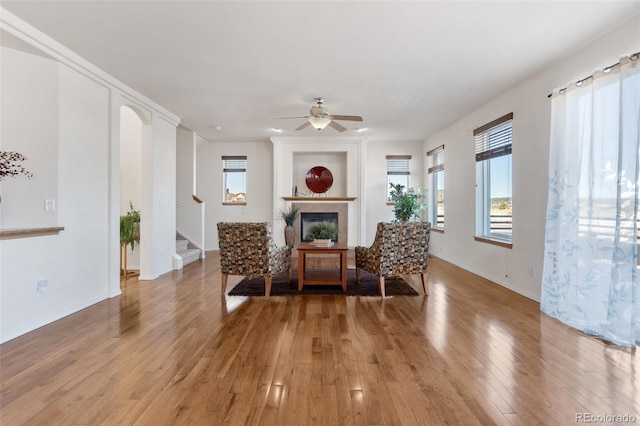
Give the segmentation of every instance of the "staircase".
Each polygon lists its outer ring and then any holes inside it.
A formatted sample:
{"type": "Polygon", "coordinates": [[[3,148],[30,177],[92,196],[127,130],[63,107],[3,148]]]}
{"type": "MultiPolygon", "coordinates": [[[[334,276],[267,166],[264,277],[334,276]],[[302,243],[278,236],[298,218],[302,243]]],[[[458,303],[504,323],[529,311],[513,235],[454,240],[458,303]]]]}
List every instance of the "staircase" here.
{"type": "Polygon", "coordinates": [[[191,248],[188,240],[184,239],[178,235],[176,241],[176,252],[177,256],[181,258],[181,263],[178,259],[178,267],[174,267],[174,269],[180,269],[185,266],[200,259],[201,255],[201,250],[197,248],[191,248]]]}

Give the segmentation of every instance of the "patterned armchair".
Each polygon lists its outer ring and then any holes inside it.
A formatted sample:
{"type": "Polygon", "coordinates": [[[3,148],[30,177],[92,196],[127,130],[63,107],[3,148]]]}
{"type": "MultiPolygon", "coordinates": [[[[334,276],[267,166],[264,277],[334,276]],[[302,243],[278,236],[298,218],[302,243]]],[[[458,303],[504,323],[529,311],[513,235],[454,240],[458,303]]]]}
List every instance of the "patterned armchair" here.
{"type": "Polygon", "coordinates": [[[250,277],[265,277],[265,297],[269,297],[271,289],[272,278],[283,271],[287,272],[287,281],[290,281],[291,247],[277,247],[272,238],[271,224],[267,223],[227,223],[221,222],[217,224],[218,232],[222,278],[222,295],[226,295],[226,287],[228,275],[238,275],[250,277]]]}
{"type": "Polygon", "coordinates": [[[385,277],[404,274],[421,274],[421,279],[424,292],[427,294],[424,276],[427,270],[428,254],[431,224],[427,222],[400,222],[384,223],[377,224],[377,231],[373,244],[368,248],[359,246],[355,247],[356,267],[356,275],[358,283],[360,278],[360,270],[363,269],[378,276],[378,280],[381,296],[385,298],[385,277]]]}

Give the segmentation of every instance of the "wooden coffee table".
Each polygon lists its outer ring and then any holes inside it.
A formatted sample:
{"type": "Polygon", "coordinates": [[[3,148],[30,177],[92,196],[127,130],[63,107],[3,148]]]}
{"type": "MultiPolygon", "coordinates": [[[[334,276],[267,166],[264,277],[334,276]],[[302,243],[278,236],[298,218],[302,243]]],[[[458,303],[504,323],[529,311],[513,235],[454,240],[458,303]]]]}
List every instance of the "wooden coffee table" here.
{"type": "Polygon", "coordinates": [[[297,246],[298,254],[298,290],[301,291],[304,285],[341,285],[345,292],[347,288],[347,254],[348,248],[346,243],[335,243],[330,247],[321,247],[308,243],[301,243],[297,246]],[[323,254],[337,254],[340,258],[340,266],[339,271],[331,271],[321,270],[323,271],[306,270],[306,255],[323,254]]]}

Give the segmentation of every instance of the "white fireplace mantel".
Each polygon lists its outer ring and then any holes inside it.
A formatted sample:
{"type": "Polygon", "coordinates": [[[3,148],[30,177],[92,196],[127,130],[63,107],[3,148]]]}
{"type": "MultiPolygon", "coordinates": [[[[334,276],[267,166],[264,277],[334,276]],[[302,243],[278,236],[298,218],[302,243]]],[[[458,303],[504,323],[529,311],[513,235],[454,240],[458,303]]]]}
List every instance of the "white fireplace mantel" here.
{"type": "Polygon", "coordinates": [[[364,188],[366,145],[368,138],[356,136],[338,136],[334,137],[271,137],[274,148],[273,152],[274,178],[274,217],[273,221],[274,237],[279,246],[284,244],[284,223],[279,214],[293,203],[335,202],[348,204],[348,243],[350,247],[361,244],[361,240],[365,234],[366,225],[362,210],[365,205],[364,188]],[[301,196],[293,196],[292,189],[296,187],[302,191],[308,191],[303,181],[308,166],[312,167],[318,165],[328,165],[334,176],[334,185],[325,195],[301,196]]]}

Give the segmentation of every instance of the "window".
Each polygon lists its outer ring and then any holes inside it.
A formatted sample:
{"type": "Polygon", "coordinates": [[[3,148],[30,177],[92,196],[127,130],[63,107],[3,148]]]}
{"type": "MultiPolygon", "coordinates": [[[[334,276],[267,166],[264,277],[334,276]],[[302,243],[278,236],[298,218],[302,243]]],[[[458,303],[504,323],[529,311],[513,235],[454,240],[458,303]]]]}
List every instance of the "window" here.
{"type": "Polygon", "coordinates": [[[223,204],[246,204],[246,156],[222,156],[223,164],[223,204]]]}
{"type": "Polygon", "coordinates": [[[444,229],[444,144],[427,152],[428,170],[429,192],[427,202],[428,216],[433,228],[438,229],[444,229]]]}
{"type": "Polygon", "coordinates": [[[510,244],[512,236],[512,127],[513,113],[510,113],[474,130],[476,145],[476,232],[478,237],[483,237],[493,240],[500,240],[510,244]]]}
{"type": "Polygon", "coordinates": [[[386,155],[387,165],[387,201],[390,201],[390,183],[404,185],[405,190],[409,188],[409,179],[410,171],[409,164],[411,157],[410,155],[386,155]]]}

